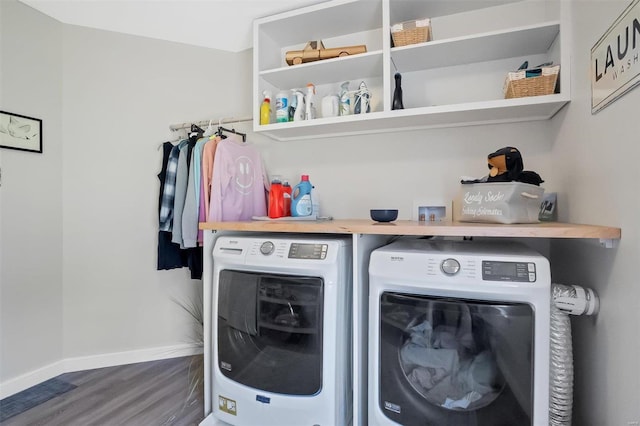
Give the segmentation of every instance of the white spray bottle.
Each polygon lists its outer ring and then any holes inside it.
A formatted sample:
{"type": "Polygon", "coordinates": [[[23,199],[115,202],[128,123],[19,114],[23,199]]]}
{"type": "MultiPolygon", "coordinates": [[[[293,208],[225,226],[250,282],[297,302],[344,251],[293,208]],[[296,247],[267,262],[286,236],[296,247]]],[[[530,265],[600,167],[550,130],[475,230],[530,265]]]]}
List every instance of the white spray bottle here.
{"type": "Polygon", "coordinates": [[[305,108],[304,93],[299,90],[295,90],[294,95],[296,98],[296,107],[293,118],[293,121],[301,121],[305,120],[305,108]]]}
{"type": "Polygon", "coordinates": [[[307,92],[305,100],[306,104],[305,115],[305,120],[310,120],[315,118],[315,108],[314,104],[315,86],[311,83],[307,83],[307,92]]]}

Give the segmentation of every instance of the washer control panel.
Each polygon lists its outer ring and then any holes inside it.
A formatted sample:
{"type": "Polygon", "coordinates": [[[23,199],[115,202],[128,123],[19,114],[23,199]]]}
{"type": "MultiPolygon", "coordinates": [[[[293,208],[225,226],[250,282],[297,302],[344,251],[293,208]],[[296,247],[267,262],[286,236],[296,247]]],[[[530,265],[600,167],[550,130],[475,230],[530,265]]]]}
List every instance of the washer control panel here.
{"type": "Polygon", "coordinates": [[[536,282],[536,272],[535,263],[531,262],[526,263],[522,262],[487,261],[486,261],[482,261],[482,279],[490,281],[502,281],[525,282],[536,282]]]}
{"type": "Polygon", "coordinates": [[[315,259],[322,260],[326,258],[328,248],[328,244],[300,243],[291,243],[288,254],[288,258],[295,259],[315,259]]]}

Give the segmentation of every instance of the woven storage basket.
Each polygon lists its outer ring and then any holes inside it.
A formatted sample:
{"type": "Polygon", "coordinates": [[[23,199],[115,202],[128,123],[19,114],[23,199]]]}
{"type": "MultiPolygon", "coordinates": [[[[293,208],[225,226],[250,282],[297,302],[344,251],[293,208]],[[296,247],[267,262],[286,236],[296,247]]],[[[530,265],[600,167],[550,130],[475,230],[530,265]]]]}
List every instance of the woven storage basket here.
{"type": "Polygon", "coordinates": [[[542,74],[539,76],[526,78],[526,71],[509,72],[506,79],[504,91],[505,95],[505,99],[553,94],[554,93],[560,66],[542,67],[542,74]]]}
{"type": "Polygon", "coordinates": [[[403,46],[425,42],[431,40],[431,25],[429,17],[424,19],[408,21],[393,25],[391,29],[391,33],[393,41],[395,47],[403,46]]]}

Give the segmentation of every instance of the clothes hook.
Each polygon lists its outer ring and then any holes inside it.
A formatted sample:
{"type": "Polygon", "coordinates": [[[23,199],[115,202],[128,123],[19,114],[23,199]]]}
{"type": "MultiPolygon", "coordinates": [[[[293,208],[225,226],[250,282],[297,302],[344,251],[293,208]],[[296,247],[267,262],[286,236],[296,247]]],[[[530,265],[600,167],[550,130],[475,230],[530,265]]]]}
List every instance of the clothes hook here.
{"type": "Polygon", "coordinates": [[[212,119],[210,119],[209,122],[208,126],[205,132],[204,131],[204,136],[207,137],[211,136],[214,134],[214,130],[212,126],[212,119]]]}

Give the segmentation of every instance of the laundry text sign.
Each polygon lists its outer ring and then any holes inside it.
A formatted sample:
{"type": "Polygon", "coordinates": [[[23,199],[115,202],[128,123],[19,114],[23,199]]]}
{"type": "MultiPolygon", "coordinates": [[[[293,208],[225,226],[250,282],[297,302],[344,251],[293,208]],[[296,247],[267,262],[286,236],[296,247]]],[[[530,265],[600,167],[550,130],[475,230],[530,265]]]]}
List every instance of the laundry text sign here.
{"type": "Polygon", "coordinates": [[[591,49],[591,78],[592,100],[592,115],[604,108],[640,83],[640,0],[634,0],[617,19],[613,24],[591,49]]]}

